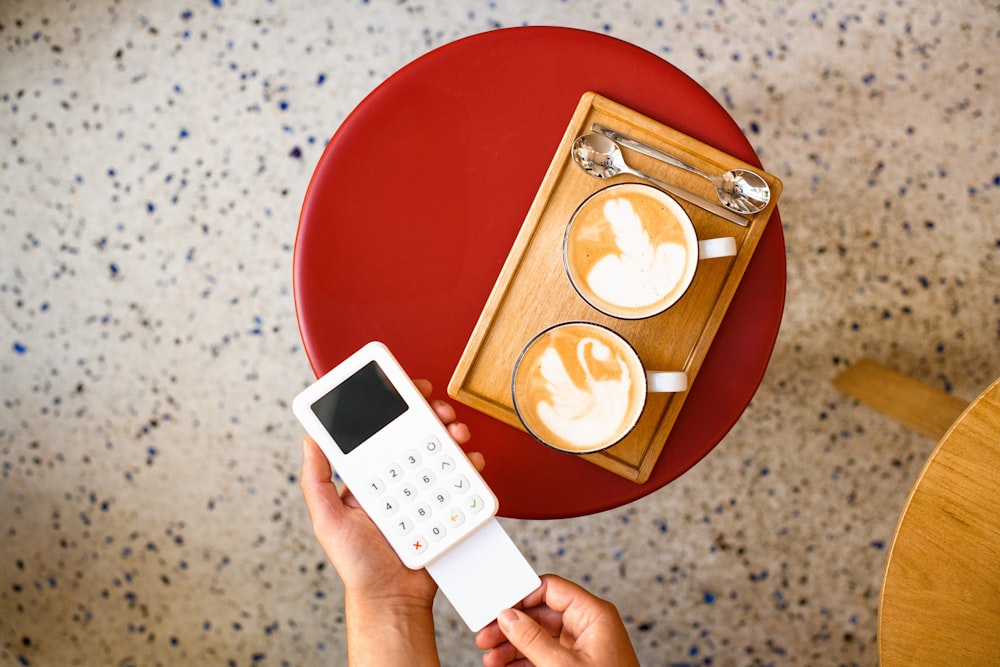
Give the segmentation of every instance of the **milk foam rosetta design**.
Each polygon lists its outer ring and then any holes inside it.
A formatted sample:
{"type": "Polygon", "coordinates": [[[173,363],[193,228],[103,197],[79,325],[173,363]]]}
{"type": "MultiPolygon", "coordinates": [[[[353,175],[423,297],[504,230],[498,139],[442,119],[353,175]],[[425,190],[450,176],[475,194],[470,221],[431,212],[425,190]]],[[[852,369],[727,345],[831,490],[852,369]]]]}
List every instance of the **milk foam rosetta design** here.
{"type": "Polygon", "coordinates": [[[632,350],[622,341],[616,341],[611,334],[593,325],[569,324],[544,334],[534,343],[521,360],[515,381],[520,413],[530,431],[553,446],[574,451],[593,451],[617,442],[629,431],[641,410],[646,389],[641,379],[644,375],[632,350]],[[628,348],[628,355],[619,345],[628,348]]]}

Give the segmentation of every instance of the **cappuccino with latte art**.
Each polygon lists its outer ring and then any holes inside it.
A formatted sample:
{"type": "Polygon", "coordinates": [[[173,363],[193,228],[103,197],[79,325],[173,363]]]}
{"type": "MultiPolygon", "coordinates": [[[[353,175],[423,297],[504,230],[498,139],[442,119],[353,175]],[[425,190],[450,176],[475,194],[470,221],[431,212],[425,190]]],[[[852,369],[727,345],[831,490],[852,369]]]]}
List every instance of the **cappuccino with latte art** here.
{"type": "Polygon", "coordinates": [[[621,440],[638,421],[645,403],[647,389],[645,372],[637,354],[625,340],[610,330],[592,323],[575,322],[559,325],[539,334],[524,350],[514,371],[512,391],[516,411],[527,430],[538,439],[555,448],[576,453],[586,453],[603,449],[621,440]]]}
{"type": "Polygon", "coordinates": [[[564,266],[572,285],[585,301],[600,312],[623,319],[639,319],[653,316],[672,306],[685,292],[692,282],[699,260],[736,254],[735,240],[730,237],[699,243],[694,227],[684,210],[673,198],[658,189],[644,184],[626,183],[605,188],[590,196],[575,212],[566,229],[563,247],[564,266]]]}

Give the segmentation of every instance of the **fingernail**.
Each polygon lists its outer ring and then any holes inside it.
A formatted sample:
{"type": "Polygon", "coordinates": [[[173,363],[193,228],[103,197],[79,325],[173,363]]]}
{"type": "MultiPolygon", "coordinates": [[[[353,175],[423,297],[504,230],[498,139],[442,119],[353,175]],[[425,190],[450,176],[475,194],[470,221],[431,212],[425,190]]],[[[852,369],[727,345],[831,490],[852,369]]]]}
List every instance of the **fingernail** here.
{"type": "Polygon", "coordinates": [[[509,625],[516,622],[518,619],[518,615],[516,611],[512,609],[503,609],[498,615],[498,622],[503,625],[509,625]]]}

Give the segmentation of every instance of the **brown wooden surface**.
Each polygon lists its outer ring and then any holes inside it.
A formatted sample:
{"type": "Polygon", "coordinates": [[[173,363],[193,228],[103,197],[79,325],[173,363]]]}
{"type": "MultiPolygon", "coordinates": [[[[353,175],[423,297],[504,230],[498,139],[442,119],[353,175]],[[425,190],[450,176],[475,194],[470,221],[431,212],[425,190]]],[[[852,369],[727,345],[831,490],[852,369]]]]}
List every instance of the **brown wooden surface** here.
{"type": "Polygon", "coordinates": [[[929,386],[915,379],[887,368],[867,359],[862,359],[842,371],[834,380],[834,386],[843,393],[862,402],[909,427],[939,440],[968,405],[968,401],[929,386]]]}
{"type": "MultiPolygon", "coordinates": [[[[780,195],[781,182],[774,176],[594,93],[585,93],[577,107],[450,382],[450,397],[522,430],[513,407],[509,383],[516,359],[526,343],[541,330],[559,322],[581,320],[602,323],[629,339],[649,370],[686,370],[692,384],[780,195]],[[709,172],[721,172],[734,167],[752,168],[765,178],[772,189],[772,201],[743,228],[679,199],[702,239],[733,235],[739,248],[735,257],[702,261],[688,291],[675,306],[655,317],[635,321],[619,320],[594,311],[574,291],[563,269],[562,242],[566,225],[576,208],[593,192],[616,183],[643,180],[627,176],[599,180],[586,174],[571,161],[570,146],[577,136],[588,131],[595,121],[672,153],[709,172]]],[[[589,461],[639,484],[647,480],[684,402],[685,394],[651,394],[639,423],[626,439],[606,451],[586,456],[589,461]]],[[[715,196],[711,184],[697,176],[624,149],[625,158],[632,167],[712,200],[715,196]]]]}
{"type": "Polygon", "coordinates": [[[879,651],[881,666],[995,666],[1000,664],[1000,379],[968,407],[938,445],[921,474],[902,513],[888,557],[882,591],[879,620],[879,651]]]}

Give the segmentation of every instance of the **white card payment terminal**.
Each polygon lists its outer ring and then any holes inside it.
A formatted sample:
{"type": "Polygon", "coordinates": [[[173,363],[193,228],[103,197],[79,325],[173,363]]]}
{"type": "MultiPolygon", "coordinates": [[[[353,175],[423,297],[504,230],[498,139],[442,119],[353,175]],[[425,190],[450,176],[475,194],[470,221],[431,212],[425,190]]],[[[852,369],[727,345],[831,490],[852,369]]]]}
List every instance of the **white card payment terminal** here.
{"type": "Polygon", "coordinates": [[[499,610],[513,605],[540,585],[540,580],[495,517],[499,501],[385,345],[375,342],[363,347],[302,392],[293,400],[293,411],[405,565],[412,569],[426,568],[470,628],[475,632],[494,619],[499,610]]]}

